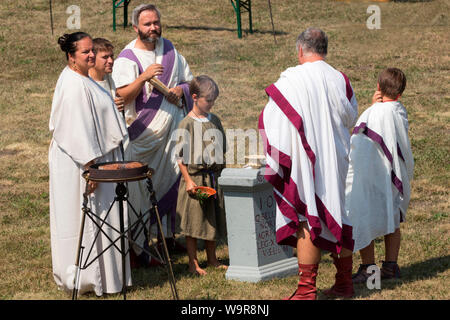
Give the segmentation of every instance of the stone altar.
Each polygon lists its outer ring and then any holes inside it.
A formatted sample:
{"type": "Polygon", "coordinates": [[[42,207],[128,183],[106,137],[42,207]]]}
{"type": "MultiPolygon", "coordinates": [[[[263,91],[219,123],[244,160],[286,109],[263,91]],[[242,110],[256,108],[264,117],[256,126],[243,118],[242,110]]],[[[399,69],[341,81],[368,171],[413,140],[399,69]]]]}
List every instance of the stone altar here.
{"type": "Polygon", "coordinates": [[[230,279],[251,282],[257,282],[296,274],[298,270],[297,258],[293,256],[293,248],[288,246],[281,246],[276,243],[275,232],[276,204],[272,187],[264,178],[264,168],[257,169],[253,168],[226,168],[222,172],[218,182],[224,191],[230,265],[226,273],[226,279],[230,279]]]}

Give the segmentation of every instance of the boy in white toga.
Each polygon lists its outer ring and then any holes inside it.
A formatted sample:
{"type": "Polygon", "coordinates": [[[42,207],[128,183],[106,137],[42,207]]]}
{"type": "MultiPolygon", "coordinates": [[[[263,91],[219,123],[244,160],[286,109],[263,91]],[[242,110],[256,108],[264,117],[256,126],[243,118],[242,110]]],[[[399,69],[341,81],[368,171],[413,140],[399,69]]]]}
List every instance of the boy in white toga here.
{"type": "Polygon", "coordinates": [[[400,222],[404,222],[410,198],[410,184],[413,174],[414,163],[408,133],[407,111],[399,100],[406,86],[406,78],[403,72],[396,68],[387,68],[381,72],[378,79],[377,90],[373,97],[373,105],[361,114],[354,129],[351,140],[350,161],[347,177],[346,196],[346,212],[353,226],[353,237],[355,241],[354,251],[360,251],[362,262],[357,273],[353,277],[353,283],[364,283],[371,274],[367,273],[367,268],[375,264],[374,239],[384,235],[385,247],[385,261],[382,262],[381,279],[400,278],[400,270],[397,262],[400,246],[400,222]]]}

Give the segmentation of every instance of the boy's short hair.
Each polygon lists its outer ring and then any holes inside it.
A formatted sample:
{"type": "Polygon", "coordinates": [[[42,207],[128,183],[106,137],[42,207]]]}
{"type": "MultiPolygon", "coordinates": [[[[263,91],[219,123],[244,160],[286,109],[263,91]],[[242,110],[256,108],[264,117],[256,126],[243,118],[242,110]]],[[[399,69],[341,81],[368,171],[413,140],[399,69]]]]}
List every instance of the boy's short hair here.
{"type": "Polygon", "coordinates": [[[397,99],[399,95],[401,95],[405,89],[406,85],[406,77],[404,73],[400,69],[396,68],[386,68],[379,74],[378,81],[379,87],[382,95],[386,96],[392,99],[397,99]]]}
{"type": "Polygon", "coordinates": [[[215,100],[219,95],[219,89],[217,83],[213,79],[206,75],[202,75],[194,78],[190,83],[189,87],[191,95],[195,94],[199,97],[203,97],[210,101],[215,100]]]}
{"type": "Polygon", "coordinates": [[[106,39],[102,38],[96,38],[94,39],[93,40],[93,52],[96,53],[100,51],[105,51],[110,52],[108,51],[113,51],[114,47],[110,41],[106,39]]]}

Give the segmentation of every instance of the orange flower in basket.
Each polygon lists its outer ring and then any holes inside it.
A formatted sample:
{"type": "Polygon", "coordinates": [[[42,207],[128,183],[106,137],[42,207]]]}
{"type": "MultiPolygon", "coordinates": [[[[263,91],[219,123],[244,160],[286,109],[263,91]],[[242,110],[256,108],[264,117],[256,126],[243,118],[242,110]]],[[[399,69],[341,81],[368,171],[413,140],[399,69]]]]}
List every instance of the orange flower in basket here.
{"type": "Polygon", "coordinates": [[[199,200],[200,204],[203,205],[205,200],[206,200],[211,196],[216,194],[216,190],[212,188],[203,186],[199,186],[194,188],[194,194],[197,200],[199,200]]]}
{"type": "Polygon", "coordinates": [[[194,188],[194,193],[198,193],[199,191],[207,195],[208,195],[208,197],[213,195],[216,194],[216,190],[210,187],[200,186],[198,186],[194,188]]]}

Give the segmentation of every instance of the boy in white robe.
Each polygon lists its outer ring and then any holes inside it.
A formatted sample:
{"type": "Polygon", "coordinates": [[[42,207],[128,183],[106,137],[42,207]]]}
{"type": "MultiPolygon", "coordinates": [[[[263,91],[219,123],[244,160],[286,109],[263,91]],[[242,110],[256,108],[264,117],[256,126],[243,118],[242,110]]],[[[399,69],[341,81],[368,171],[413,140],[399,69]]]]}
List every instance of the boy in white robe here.
{"type": "Polygon", "coordinates": [[[354,251],[360,250],[362,262],[357,273],[353,277],[353,283],[365,283],[370,274],[366,272],[368,267],[375,264],[374,245],[374,239],[383,235],[385,242],[385,261],[382,262],[381,279],[400,278],[400,270],[397,261],[400,245],[400,222],[404,221],[410,198],[410,182],[412,178],[414,162],[408,135],[408,122],[406,109],[398,100],[404,91],[406,84],[406,78],[402,71],[396,68],[388,68],[381,72],[378,79],[378,88],[373,97],[373,105],[369,108],[359,117],[351,139],[350,162],[346,185],[346,212],[353,226],[353,237],[355,241],[354,251]]]}
{"type": "Polygon", "coordinates": [[[95,64],[93,68],[89,69],[89,76],[94,80],[111,95],[119,111],[123,113],[124,107],[124,101],[123,97],[118,96],[116,92],[116,87],[113,79],[111,75],[112,73],[114,62],[114,47],[110,41],[106,39],[102,38],[94,38],[93,41],[93,50],[95,54],[95,64]]]}

